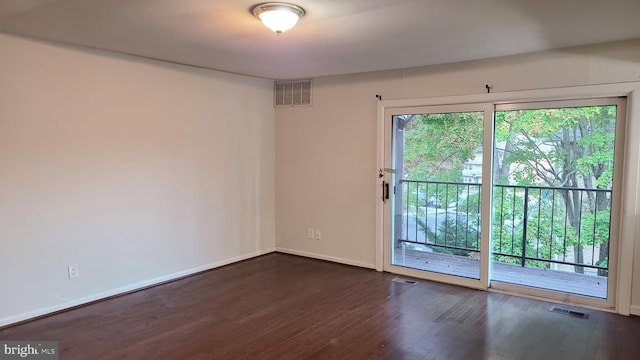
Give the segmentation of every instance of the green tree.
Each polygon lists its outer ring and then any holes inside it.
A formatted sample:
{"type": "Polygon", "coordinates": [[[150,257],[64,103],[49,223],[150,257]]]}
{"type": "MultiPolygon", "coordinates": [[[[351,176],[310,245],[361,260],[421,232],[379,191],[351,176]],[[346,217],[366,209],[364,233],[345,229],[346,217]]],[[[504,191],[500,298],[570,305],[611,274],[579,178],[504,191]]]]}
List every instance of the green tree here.
{"type": "MultiPolygon", "coordinates": [[[[583,246],[601,245],[596,263],[604,266],[608,263],[610,191],[579,191],[575,188],[598,189],[611,189],[613,170],[614,132],[616,113],[616,106],[588,106],[584,107],[503,111],[496,112],[495,131],[497,150],[494,156],[494,183],[506,185],[512,184],[556,187],[566,189],[554,192],[531,188],[526,197],[522,187],[506,196],[496,188],[494,195],[493,245],[495,253],[521,255],[525,220],[527,226],[525,247],[527,254],[543,259],[551,259],[554,255],[564,259],[568,247],[572,247],[578,263],[584,263],[583,246]],[[523,213],[525,201],[529,207],[527,213],[523,213]]],[[[410,180],[460,182],[464,164],[472,159],[482,144],[482,112],[414,115],[404,128],[404,178],[410,180]]],[[[457,211],[465,211],[471,219],[480,211],[480,191],[461,196],[457,186],[421,188],[417,185],[406,189],[405,200],[411,201],[418,210],[421,201],[435,201],[447,207],[455,206],[457,211]]],[[[446,235],[443,239],[459,242],[450,238],[458,226],[447,221],[439,225],[438,231],[446,235]]],[[[498,260],[518,263],[518,258],[497,255],[498,260]]],[[[548,267],[549,263],[528,261],[527,265],[548,267]]],[[[422,227],[429,239],[432,230],[422,227]]],[[[574,271],[583,272],[582,266],[576,266],[574,271]]]]}
{"type": "Polygon", "coordinates": [[[414,180],[448,181],[459,182],[463,164],[474,156],[476,150],[482,143],[482,130],[483,112],[466,112],[460,113],[425,114],[418,115],[404,127],[404,173],[407,179],[414,180]]]}
{"type": "MultiPolygon", "coordinates": [[[[496,142],[504,144],[504,157],[502,163],[495,167],[494,179],[496,183],[508,184],[514,182],[521,185],[544,185],[568,189],[560,192],[564,206],[559,207],[573,231],[564,240],[574,247],[575,261],[581,264],[585,261],[583,253],[584,243],[581,242],[581,236],[587,229],[583,227],[595,214],[609,211],[611,198],[608,192],[580,191],[574,188],[601,189],[610,189],[612,180],[616,106],[592,106],[588,107],[503,111],[496,113],[496,142]]],[[[592,244],[601,246],[597,264],[608,259],[608,230],[598,232],[607,235],[594,238],[592,244]]],[[[603,226],[605,216],[600,216],[600,224],[595,227],[608,226],[608,218],[603,226]]],[[[575,266],[576,272],[583,272],[582,266],[575,266]]],[[[550,229],[535,229],[548,233],[550,229]]],[[[534,229],[539,222],[533,222],[534,229]]]]}
{"type": "Polygon", "coordinates": [[[450,254],[462,256],[468,256],[479,251],[479,247],[480,235],[477,229],[477,225],[464,214],[456,213],[446,213],[444,219],[440,222],[436,228],[432,230],[423,220],[417,218],[417,224],[421,231],[425,233],[427,244],[437,245],[433,247],[434,252],[450,254]]]}
{"type": "MultiPolygon", "coordinates": [[[[474,156],[477,149],[482,143],[483,128],[482,123],[484,114],[480,112],[466,112],[462,113],[421,114],[413,116],[404,126],[403,148],[404,152],[404,167],[401,172],[405,180],[411,180],[441,182],[460,182],[464,163],[474,156]]],[[[459,189],[455,185],[435,184],[430,185],[410,183],[403,187],[403,198],[413,207],[426,206],[445,207],[452,203],[457,202],[460,197],[459,189]]]]}

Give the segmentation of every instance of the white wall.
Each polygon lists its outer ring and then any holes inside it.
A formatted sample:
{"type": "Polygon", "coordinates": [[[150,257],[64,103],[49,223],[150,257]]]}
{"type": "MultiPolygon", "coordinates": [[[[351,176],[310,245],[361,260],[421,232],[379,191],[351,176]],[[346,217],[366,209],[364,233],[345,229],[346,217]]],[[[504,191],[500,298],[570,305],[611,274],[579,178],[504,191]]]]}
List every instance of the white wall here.
{"type": "MultiPolygon", "coordinates": [[[[278,250],[371,267],[375,265],[376,152],[376,94],[382,95],[384,100],[486,93],[485,84],[491,84],[493,92],[499,92],[633,81],[640,81],[640,38],[639,40],[455,64],[331,77],[314,78],[313,107],[281,108],[276,110],[276,232],[278,250]],[[307,227],[319,228],[322,233],[322,241],[306,239],[307,227]]],[[[634,304],[640,305],[640,276],[634,276],[634,304]]],[[[640,246],[636,246],[635,274],[640,274],[640,246]]]]}
{"type": "Polygon", "coordinates": [[[239,76],[101,52],[56,46],[0,34],[0,253],[0,325],[9,323],[177,276],[270,251],[275,248],[274,189],[274,119],[271,81],[239,76]],[[67,278],[67,264],[79,264],[80,277],[71,281],[67,278]]]}

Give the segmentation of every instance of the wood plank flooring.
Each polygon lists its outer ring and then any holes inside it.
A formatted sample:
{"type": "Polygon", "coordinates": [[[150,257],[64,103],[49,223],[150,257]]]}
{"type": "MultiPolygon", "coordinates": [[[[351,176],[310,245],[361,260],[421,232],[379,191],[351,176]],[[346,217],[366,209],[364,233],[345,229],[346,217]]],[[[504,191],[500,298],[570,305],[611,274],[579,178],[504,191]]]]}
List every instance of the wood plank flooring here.
{"type": "Polygon", "coordinates": [[[274,253],[167,284],[20,325],[0,330],[0,340],[56,340],[60,342],[61,359],[448,359],[640,359],[640,319],[573,307],[566,308],[589,313],[587,320],[547,311],[553,304],[540,301],[422,281],[414,286],[392,282],[394,275],[306,258],[274,253]]]}

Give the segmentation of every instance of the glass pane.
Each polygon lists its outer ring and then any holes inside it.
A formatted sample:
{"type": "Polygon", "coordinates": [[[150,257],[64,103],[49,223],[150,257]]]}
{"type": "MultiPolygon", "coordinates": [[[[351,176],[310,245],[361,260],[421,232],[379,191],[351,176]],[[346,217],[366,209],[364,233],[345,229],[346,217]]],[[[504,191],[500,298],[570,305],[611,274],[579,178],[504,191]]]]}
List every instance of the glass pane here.
{"type": "Polygon", "coordinates": [[[607,298],[607,286],[611,201],[613,170],[616,106],[587,106],[582,107],[503,111],[496,112],[493,180],[492,279],[500,281],[600,298],[607,298]]]}
{"type": "Polygon", "coordinates": [[[396,170],[393,202],[394,216],[392,254],[392,264],[430,271],[478,279],[480,266],[480,216],[483,140],[483,112],[457,112],[430,114],[404,115],[394,117],[394,166],[396,170]]]}

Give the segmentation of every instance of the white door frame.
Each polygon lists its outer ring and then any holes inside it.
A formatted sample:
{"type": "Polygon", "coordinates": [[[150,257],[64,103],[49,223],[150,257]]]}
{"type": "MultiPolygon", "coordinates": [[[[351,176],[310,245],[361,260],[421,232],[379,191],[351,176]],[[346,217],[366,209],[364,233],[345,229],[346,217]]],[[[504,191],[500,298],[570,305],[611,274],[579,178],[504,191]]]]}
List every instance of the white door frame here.
{"type": "MultiPolygon", "coordinates": [[[[391,129],[385,128],[386,116],[391,109],[429,106],[486,103],[498,104],[512,102],[567,100],[623,96],[627,97],[626,131],[620,135],[625,137],[622,151],[623,164],[621,193],[625,195],[619,205],[620,218],[617,274],[615,303],[612,310],[624,315],[630,315],[633,277],[634,246],[640,232],[640,225],[636,227],[636,220],[640,215],[640,177],[638,173],[640,169],[640,82],[598,85],[496,93],[415,99],[385,100],[377,102],[377,168],[385,169],[385,139],[391,129]]],[[[376,270],[381,271],[385,270],[384,247],[384,232],[389,230],[389,223],[385,223],[382,183],[389,180],[387,174],[378,180],[376,190],[376,270]]],[[[462,285],[477,288],[485,288],[489,284],[479,283],[459,283],[462,285]]],[[[432,279],[438,281],[449,281],[450,279],[437,277],[432,279]]],[[[488,250],[489,242],[483,239],[482,243],[488,250]]],[[[490,186],[489,182],[483,179],[483,186],[490,186]]],[[[412,272],[406,272],[406,276],[417,276],[412,272]]],[[[487,265],[480,271],[489,271],[487,265]]],[[[483,205],[486,197],[490,195],[490,191],[483,198],[483,205]]],[[[485,124],[485,142],[487,133],[485,124]]]]}

